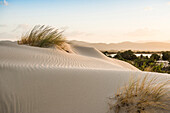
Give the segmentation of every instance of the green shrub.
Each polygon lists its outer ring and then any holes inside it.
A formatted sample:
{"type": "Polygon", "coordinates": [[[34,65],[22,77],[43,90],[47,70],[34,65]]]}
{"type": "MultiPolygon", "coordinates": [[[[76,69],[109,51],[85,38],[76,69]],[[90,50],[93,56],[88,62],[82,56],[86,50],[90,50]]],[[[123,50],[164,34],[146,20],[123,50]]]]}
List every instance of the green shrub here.
{"type": "Polygon", "coordinates": [[[163,60],[167,60],[170,61],[170,51],[166,51],[168,52],[163,52],[162,55],[163,55],[162,58],[163,60]]]}
{"type": "Polygon", "coordinates": [[[157,54],[156,53],[152,54],[150,58],[155,60],[159,60],[160,58],[161,57],[157,54]]]}

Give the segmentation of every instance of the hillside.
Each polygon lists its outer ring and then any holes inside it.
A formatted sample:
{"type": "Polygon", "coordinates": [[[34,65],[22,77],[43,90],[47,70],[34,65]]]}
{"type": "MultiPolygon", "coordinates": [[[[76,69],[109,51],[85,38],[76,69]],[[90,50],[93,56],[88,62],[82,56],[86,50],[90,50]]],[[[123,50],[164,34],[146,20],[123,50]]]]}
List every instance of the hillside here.
{"type": "Polygon", "coordinates": [[[150,42],[142,43],[130,42],[114,43],[107,44],[105,43],[91,43],[80,41],[76,41],[74,40],[69,42],[75,45],[87,46],[94,47],[100,50],[130,50],[128,49],[132,50],[147,51],[170,51],[170,43],[160,42],[150,42]]]}

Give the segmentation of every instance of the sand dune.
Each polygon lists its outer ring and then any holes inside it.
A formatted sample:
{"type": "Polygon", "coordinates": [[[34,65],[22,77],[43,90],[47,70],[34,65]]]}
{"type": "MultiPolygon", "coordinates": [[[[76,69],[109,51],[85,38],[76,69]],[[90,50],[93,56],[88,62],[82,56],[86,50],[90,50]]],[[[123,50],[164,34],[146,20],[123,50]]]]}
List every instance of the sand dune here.
{"type": "MultiPolygon", "coordinates": [[[[67,52],[52,48],[44,48],[32,47],[23,45],[19,45],[15,42],[6,41],[2,41],[0,44],[0,98],[0,113],[107,113],[108,109],[108,97],[113,95],[116,91],[116,89],[120,87],[126,83],[131,75],[140,76],[146,75],[146,72],[142,72],[137,69],[131,65],[125,62],[105,57],[104,55],[97,50],[93,48],[77,46],[70,45],[71,49],[74,53],[67,53],[67,52]]],[[[159,80],[164,80],[170,79],[169,74],[148,73],[152,76],[154,75],[161,76],[159,80]]]]}
{"type": "MultiPolygon", "coordinates": [[[[127,70],[132,69],[137,70],[130,65],[126,66],[122,65],[117,65],[120,61],[112,61],[116,63],[106,62],[108,61],[104,60],[108,58],[98,51],[92,48],[85,47],[73,46],[73,51],[76,52],[72,54],[56,49],[51,49],[43,48],[33,47],[22,45],[17,45],[16,43],[6,42],[2,42],[0,43],[1,53],[0,58],[1,66],[3,67],[7,66],[8,67],[18,67],[25,68],[23,67],[32,68],[58,68],[76,68],[103,69],[110,69],[123,70],[121,69],[127,70]]],[[[127,63],[123,63],[127,65],[127,63]]]]}

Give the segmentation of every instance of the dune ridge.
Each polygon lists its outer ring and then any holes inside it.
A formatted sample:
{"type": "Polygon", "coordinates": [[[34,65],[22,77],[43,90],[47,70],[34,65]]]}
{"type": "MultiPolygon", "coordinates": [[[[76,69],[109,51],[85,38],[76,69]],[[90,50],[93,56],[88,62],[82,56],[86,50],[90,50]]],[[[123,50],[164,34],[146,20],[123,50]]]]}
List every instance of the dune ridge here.
{"type": "MultiPolygon", "coordinates": [[[[36,68],[59,68],[57,67],[64,68],[80,68],[99,69],[116,69],[121,70],[119,69],[129,70],[133,69],[134,70],[138,70],[129,64],[128,68],[123,65],[116,65],[122,62],[121,61],[115,60],[112,61],[115,63],[107,62],[108,58],[98,51],[96,49],[92,48],[76,46],[72,46],[72,48],[75,53],[72,53],[72,54],[53,48],[54,49],[48,48],[44,48],[32,47],[24,45],[17,45],[16,43],[8,42],[3,42],[3,44],[1,44],[2,42],[0,44],[1,49],[1,53],[0,58],[1,64],[0,64],[2,67],[5,66],[9,67],[11,66],[18,67],[18,66],[22,68],[23,67],[36,68]]],[[[126,64],[127,65],[128,64],[124,62],[124,64],[126,64]]]]}
{"type": "Polygon", "coordinates": [[[140,42],[129,42],[129,41],[118,43],[108,43],[110,44],[102,43],[92,43],[81,41],[72,40],[71,42],[70,40],[70,43],[83,46],[94,47],[100,50],[105,51],[119,51],[126,50],[141,51],[170,51],[170,42],[166,41],[168,42],[142,42],[144,43],[140,42]]]}
{"type": "Polygon", "coordinates": [[[97,50],[93,48],[70,45],[70,49],[74,52],[72,53],[68,53],[64,51],[59,50],[55,48],[44,48],[32,47],[24,45],[19,45],[15,42],[5,41],[0,41],[0,79],[0,113],[107,113],[108,109],[108,97],[113,95],[119,87],[127,83],[131,75],[142,76],[148,74],[151,76],[158,76],[160,80],[165,80],[170,79],[169,74],[149,73],[140,71],[131,65],[125,62],[108,58],[101,53],[97,50]]]}

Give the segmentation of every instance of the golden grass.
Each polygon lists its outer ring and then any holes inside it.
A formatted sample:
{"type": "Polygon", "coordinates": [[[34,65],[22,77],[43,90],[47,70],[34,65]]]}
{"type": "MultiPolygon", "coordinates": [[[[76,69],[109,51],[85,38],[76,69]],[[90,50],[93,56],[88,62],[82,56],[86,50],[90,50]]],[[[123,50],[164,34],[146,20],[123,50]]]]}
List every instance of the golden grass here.
{"type": "Polygon", "coordinates": [[[120,89],[118,89],[117,94],[113,97],[109,98],[110,102],[109,101],[110,112],[117,113],[122,113],[120,112],[127,113],[155,113],[156,110],[166,110],[168,111],[170,106],[169,105],[169,98],[168,91],[166,87],[167,86],[169,81],[162,82],[160,83],[156,83],[156,77],[149,79],[148,75],[147,75],[142,79],[138,78],[137,80],[131,79],[130,78],[129,84],[124,87],[120,89]]]}
{"type": "Polygon", "coordinates": [[[61,46],[65,41],[65,40],[62,33],[64,32],[59,32],[58,29],[53,28],[49,26],[41,25],[43,26],[37,25],[31,30],[32,31],[27,33],[23,36],[22,36],[20,41],[18,41],[18,44],[23,44],[32,46],[43,47],[51,47],[57,45],[57,46],[61,46]]]}

